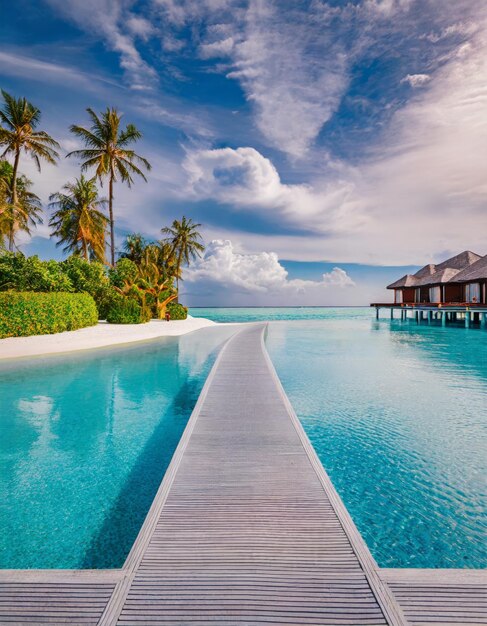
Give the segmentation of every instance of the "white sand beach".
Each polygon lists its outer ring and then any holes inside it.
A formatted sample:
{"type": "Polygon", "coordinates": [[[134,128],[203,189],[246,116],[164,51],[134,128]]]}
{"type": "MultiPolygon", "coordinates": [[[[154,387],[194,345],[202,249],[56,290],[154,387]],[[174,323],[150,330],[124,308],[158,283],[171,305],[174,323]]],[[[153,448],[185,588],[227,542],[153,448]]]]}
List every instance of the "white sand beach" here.
{"type": "Polygon", "coordinates": [[[168,322],[160,320],[153,320],[144,324],[108,324],[103,321],[94,326],[73,331],[54,334],[24,337],[16,337],[0,339],[0,360],[6,359],[59,353],[84,350],[119,344],[129,343],[167,336],[179,336],[206,327],[217,324],[209,319],[189,317],[185,320],[176,320],[168,322]]]}

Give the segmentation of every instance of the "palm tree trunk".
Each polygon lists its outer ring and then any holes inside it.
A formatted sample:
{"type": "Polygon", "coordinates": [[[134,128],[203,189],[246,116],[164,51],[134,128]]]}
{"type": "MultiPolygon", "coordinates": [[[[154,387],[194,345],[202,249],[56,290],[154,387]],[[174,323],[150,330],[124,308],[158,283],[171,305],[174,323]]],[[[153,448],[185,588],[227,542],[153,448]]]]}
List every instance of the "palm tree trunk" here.
{"type": "Polygon", "coordinates": [[[20,150],[16,150],[15,156],[12,175],[11,198],[13,207],[12,218],[9,231],[9,251],[13,252],[14,246],[14,228],[15,212],[17,208],[18,201],[17,194],[17,175],[20,156],[20,150]]]}
{"type": "Polygon", "coordinates": [[[86,261],[89,262],[88,246],[86,240],[87,239],[83,239],[83,250],[84,256],[86,261]]]}
{"type": "Polygon", "coordinates": [[[113,206],[113,173],[111,173],[109,183],[109,209],[110,231],[111,258],[111,265],[114,266],[115,264],[115,248],[114,229],[113,206]]]}

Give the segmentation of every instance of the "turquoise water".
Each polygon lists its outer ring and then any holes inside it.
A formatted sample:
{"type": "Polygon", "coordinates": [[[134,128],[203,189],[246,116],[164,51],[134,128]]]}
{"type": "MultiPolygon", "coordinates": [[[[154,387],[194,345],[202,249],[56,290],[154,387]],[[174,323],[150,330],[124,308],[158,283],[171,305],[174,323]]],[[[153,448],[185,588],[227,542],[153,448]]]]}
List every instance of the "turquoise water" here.
{"type": "Polygon", "coordinates": [[[193,308],[189,310],[190,314],[195,317],[201,317],[210,319],[216,322],[259,322],[271,320],[275,321],[310,320],[315,320],[341,318],[345,315],[350,319],[355,318],[364,318],[369,319],[371,314],[371,308],[355,308],[349,307],[343,308],[321,307],[251,307],[245,308],[193,308]]]}
{"type": "MultiPolygon", "coordinates": [[[[387,567],[486,567],[486,511],[487,331],[375,320],[370,309],[301,308],[297,309],[192,309],[191,314],[221,321],[257,321],[270,318],[267,346],[285,388],[319,456],[378,563],[387,567]]],[[[152,501],[221,342],[235,330],[220,326],[175,339],[162,339],[135,346],[0,365],[0,566],[4,568],[93,568],[122,566],[152,501]]]]}
{"type": "Polygon", "coordinates": [[[280,320],[269,324],[267,346],[283,385],[317,453],[376,560],[383,567],[418,567],[475,568],[486,567],[487,478],[487,332],[476,328],[428,326],[385,319],[376,322],[371,309],[194,309],[192,313],[227,321],[280,320]]]}
{"type": "Polygon", "coordinates": [[[0,373],[0,568],[100,568],[121,566],[139,530],[182,433],[219,346],[230,333],[230,329],[211,329],[178,338],[157,340],[137,346],[80,353],[71,356],[33,359],[33,364],[2,365],[0,373]]]}

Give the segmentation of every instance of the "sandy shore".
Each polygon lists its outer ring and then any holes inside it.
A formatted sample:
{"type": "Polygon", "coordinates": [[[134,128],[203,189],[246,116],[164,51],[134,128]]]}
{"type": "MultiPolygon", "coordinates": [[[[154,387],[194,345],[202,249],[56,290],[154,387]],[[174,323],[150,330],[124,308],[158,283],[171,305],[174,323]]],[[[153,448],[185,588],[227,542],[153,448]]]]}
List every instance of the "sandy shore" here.
{"type": "Polygon", "coordinates": [[[135,325],[128,325],[108,324],[102,321],[95,326],[78,330],[48,335],[0,339],[0,359],[15,358],[75,351],[140,341],[167,336],[179,336],[206,327],[215,325],[215,322],[202,318],[189,317],[185,320],[167,322],[163,321],[153,320],[145,324],[135,325]]]}

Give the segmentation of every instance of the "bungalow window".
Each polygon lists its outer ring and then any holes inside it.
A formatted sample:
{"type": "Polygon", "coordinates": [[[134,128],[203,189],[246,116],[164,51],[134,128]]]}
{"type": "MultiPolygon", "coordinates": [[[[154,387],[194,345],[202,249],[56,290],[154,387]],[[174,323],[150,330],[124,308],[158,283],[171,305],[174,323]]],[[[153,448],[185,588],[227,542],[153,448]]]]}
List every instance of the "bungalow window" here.
{"type": "Polygon", "coordinates": [[[441,287],[439,286],[429,287],[429,301],[432,303],[437,303],[441,302],[441,287]]]}
{"type": "Polygon", "coordinates": [[[465,285],[465,302],[480,302],[480,283],[471,283],[465,285]]]}

